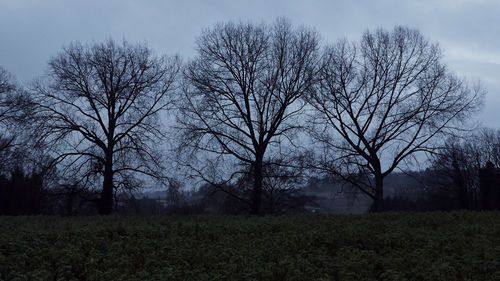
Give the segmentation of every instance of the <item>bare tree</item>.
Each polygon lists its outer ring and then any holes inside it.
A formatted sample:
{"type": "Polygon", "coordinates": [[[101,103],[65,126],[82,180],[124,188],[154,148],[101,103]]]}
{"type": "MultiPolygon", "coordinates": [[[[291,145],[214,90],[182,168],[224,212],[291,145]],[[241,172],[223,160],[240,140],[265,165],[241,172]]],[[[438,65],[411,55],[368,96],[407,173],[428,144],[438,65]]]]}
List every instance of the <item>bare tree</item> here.
{"type": "Polygon", "coordinates": [[[480,155],[479,146],[474,143],[470,143],[455,138],[451,138],[432,156],[431,163],[431,177],[428,185],[427,190],[454,200],[458,209],[475,209],[477,206],[477,195],[479,188],[479,173],[482,163],[481,159],[483,155],[480,155]]]}
{"type": "Polygon", "coordinates": [[[6,173],[9,170],[22,169],[28,173],[34,171],[27,171],[33,168],[26,164],[28,156],[32,152],[27,149],[28,145],[27,132],[26,128],[30,123],[30,119],[33,108],[31,99],[28,93],[15,79],[8,71],[0,66],[0,172],[6,173]]]}
{"type": "Polygon", "coordinates": [[[456,200],[457,208],[464,209],[479,209],[484,198],[480,198],[481,171],[489,166],[494,167],[500,167],[500,131],[486,128],[482,128],[474,133],[463,137],[453,137],[448,139],[443,146],[438,149],[430,158],[432,177],[429,181],[429,189],[443,197],[456,200]]]}
{"type": "Polygon", "coordinates": [[[19,117],[19,113],[22,106],[20,96],[18,91],[18,87],[16,87],[13,76],[6,70],[0,66],[0,130],[1,134],[0,139],[0,152],[2,152],[9,148],[13,143],[15,136],[7,132],[12,129],[13,124],[19,117]]]}
{"type": "Polygon", "coordinates": [[[438,45],[429,43],[418,31],[403,27],[396,27],[391,33],[380,29],[374,32],[366,32],[359,43],[350,43],[343,40],[325,50],[319,90],[309,97],[309,102],[315,109],[314,121],[317,126],[313,134],[326,150],[318,167],[338,174],[356,186],[364,193],[374,199],[374,211],[380,210],[383,199],[383,179],[404,161],[412,158],[416,153],[432,151],[432,141],[445,134],[453,132],[473,112],[478,108],[482,96],[479,88],[470,89],[463,80],[459,79],[449,72],[441,62],[441,53],[438,45]],[[340,135],[341,141],[336,141],[340,135]]]}
{"type": "Polygon", "coordinates": [[[149,48],[142,45],[132,45],[126,42],[118,44],[111,40],[105,42],[88,45],[74,43],[64,48],[62,52],[50,60],[47,78],[36,85],[37,125],[35,129],[38,138],[47,144],[61,173],[76,178],[76,184],[90,187],[102,180],[99,203],[99,214],[108,214],[112,212],[114,190],[137,184],[139,174],[156,178],[160,177],[161,160],[157,148],[157,144],[165,134],[160,121],[161,112],[169,108],[180,63],[177,57],[156,57],[149,48]]]}
{"type": "Polygon", "coordinates": [[[305,204],[310,203],[312,198],[301,193],[301,189],[305,184],[305,170],[303,165],[295,163],[282,163],[284,159],[271,160],[272,165],[267,165],[264,162],[263,172],[264,176],[263,189],[263,202],[265,213],[274,214],[282,214],[294,212],[304,212],[305,204]]]}
{"type": "Polygon", "coordinates": [[[1,94],[8,92],[14,88],[12,82],[12,77],[10,73],[6,70],[4,68],[0,67],[0,93],[3,93],[1,94]]]}
{"type": "Polygon", "coordinates": [[[287,20],[280,19],[273,26],[263,25],[224,23],[207,30],[198,39],[198,56],[188,64],[184,74],[185,80],[184,99],[180,105],[181,115],[179,119],[183,132],[183,146],[210,157],[210,164],[204,167],[191,166],[204,179],[222,188],[250,165],[253,181],[252,199],[239,198],[244,202],[249,204],[252,214],[260,214],[263,183],[263,163],[269,163],[265,157],[275,157],[284,147],[285,142],[289,144],[292,140],[292,135],[301,125],[297,117],[305,105],[300,97],[312,90],[317,69],[318,47],[318,36],[316,32],[303,28],[293,28],[287,20]],[[225,179],[222,175],[225,169],[232,171],[225,179]]]}
{"type": "Polygon", "coordinates": [[[489,161],[496,167],[500,167],[500,129],[482,128],[479,132],[470,137],[469,140],[470,141],[469,145],[478,148],[476,151],[475,159],[478,159],[483,167],[489,161]]]}

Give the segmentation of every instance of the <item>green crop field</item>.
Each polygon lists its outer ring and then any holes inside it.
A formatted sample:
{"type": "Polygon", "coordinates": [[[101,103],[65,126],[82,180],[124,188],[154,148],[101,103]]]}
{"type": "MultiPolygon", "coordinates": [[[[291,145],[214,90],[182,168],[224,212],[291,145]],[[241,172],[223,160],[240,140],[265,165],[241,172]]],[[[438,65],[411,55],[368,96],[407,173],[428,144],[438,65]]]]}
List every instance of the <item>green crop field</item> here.
{"type": "Polygon", "coordinates": [[[71,218],[49,217],[0,217],[0,280],[500,280],[500,212],[458,212],[452,213],[346,215],[342,216],[322,215],[251,217],[211,216],[167,217],[84,217],[71,218]]]}

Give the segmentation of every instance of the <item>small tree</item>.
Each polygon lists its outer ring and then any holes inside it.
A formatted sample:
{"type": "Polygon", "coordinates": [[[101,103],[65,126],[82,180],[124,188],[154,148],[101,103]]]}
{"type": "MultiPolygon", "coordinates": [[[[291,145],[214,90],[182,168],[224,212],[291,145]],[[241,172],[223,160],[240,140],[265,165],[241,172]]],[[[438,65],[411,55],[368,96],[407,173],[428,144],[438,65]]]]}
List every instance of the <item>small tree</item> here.
{"type": "Polygon", "coordinates": [[[479,190],[479,173],[482,163],[479,147],[473,143],[469,143],[465,140],[453,139],[447,141],[444,146],[440,148],[432,155],[430,177],[427,181],[429,182],[427,189],[428,195],[440,198],[443,205],[448,205],[448,208],[465,209],[475,209],[477,206],[476,198],[479,190]]]}
{"type": "Polygon", "coordinates": [[[111,213],[113,204],[113,195],[116,188],[132,186],[137,183],[137,174],[158,178],[161,165],[160,155],[155,153],[157,144],[165,134],[159,122],[160,113],[168,108],[171,103],[175,79],[180,67],[179,60],[175,57],[156,57],[149,48],[141,45],[132,45],[126,42],[119,44],[109,40],[105,42],[88,45],[74,43],[64,48],[60,54],[50,60],[49,69],[46,80],[38,83],[36,88],[37,124],[34,132],[40,141],[44,141],[54,158],[53,164],[59,164],[61,173],[75,178],[74,183],[84,186],[90,186],[97,181],[102,180],[99,205],[99,211],[102,215],[111,213]]]}
{"type": "Polygon", "coordinates": [[[174,208],[178,208],[182,202],[181,203],[182,192],[181,188],[182,186],[181,182],[173,178],[170,178],[169,180],[167,192],[166,197],[168,207],[174,208]]]}
{"type": "Polygon", "coordinates": [[[264,181],[263,185],[264,191],[263,193],[264,211],[270,214],[281,214],[297,212],[304,212],[305,205],[311,202],[312,198],[303,194],[300,192],[305,183],[305,174],[302,165],[295,163],[282,163],[283,159],[277,159],[274,163],[278,163],[282,165],[264,165],[264,181]]]}
{"type": "Polygon", "coordinates": [[[192,148],[198,155],[208,156],[210,163],[204,167],[188,164],[204,179],[221,188],[236,178],[235,175],[244,171],[246,167],[251,166],[253,182],[252,198],[248,200],[240,198],[242,202],[249,203],[252,214],[260,214],[263,184],[263,163],[267,162],[266,157],[276,158],[285,149],[284,142],[289,143],[292,139],[292,133],[302,126],[297,117],[304,105],[300,98],[312,90],[317,69],[318,47],[318,35],[313,31],[303,28],[295,29],[285,20],[278,20],[273,26],[263,25],[225,23],[206,30],[197,40],[198,56],[187,65],[184,77],[184,99],[180,105],[181,113],[179,120],[183,134],[182,148],[192,148]],[[224,170],[233,171],[228,173],[225,178],[224,170]]]}
{"type": "Polygon", "coordinates": [[[443,135],[454,132],[467,117],[478,108],[482,96],[479,89],[470,89],[465,82],[452,75],[441,62],[441,53],[438,45],[429,43],[418,31],[403,27],[396,27],[391,33],[380,29],[374,32],[366,32],[359,43],[350,43],[343,40],[325,49],[323,56],[323,66],[321,72],[321,82],[318,90],[308,97],[311,105],[315,108],[313,137],[321,143],[325,153],[317,167],[340,175],[374,200],[374,211],[380,210],[384,192],[384,178],[388,175],[404,161],[419,152],[433,151],[432,141],[443,135]]]}

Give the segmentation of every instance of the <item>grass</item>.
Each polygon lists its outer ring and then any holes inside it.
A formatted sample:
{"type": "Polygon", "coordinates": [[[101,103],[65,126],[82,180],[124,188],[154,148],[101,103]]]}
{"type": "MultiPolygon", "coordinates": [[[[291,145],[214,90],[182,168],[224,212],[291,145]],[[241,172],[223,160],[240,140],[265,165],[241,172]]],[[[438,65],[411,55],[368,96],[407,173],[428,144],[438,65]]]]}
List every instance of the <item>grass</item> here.
{"type": "Polygon", "coordinates": [[[338,216],[322,215],[252,217],[222,216],[118,217],[80,217],[72,218],[50,217],[0,217],[0,280],[500,280],[500,212],[456,212],[452,213],[394,213],[338,216]]]}

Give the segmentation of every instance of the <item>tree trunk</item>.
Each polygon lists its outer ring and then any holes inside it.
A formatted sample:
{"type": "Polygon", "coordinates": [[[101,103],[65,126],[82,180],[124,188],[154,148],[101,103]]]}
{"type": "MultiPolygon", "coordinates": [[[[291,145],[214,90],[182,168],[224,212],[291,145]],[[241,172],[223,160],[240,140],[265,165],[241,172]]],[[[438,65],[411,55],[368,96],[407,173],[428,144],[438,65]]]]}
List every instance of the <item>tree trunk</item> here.
{"type": "Polygon", "coordinates": [[[108,152],[106,159],[104,167],[104,175],[103,186],[99,203],[99,215],[107,215],[111,214],[113,207],[113,167],[112,156],[108,152]]]}
{"type": "Polygon", "coordinates": [[[375,212],[379,212],[383,211],[383,178],[382,174],[377,173],[376,175],[375,173],[375,194],[373,207],[372,211],[375,212]]]}
{"type": "Polygon", "coordinates": [[[254,163],[253,178],[254,176],[253,187],[253,196],[251,210],[251,214],[254,215],[262,215],[261,204],[262,206],[262,199],[263,177],[263,170],[262,172],[263,167],[263,163],[262,157],[257,157],[256,161],[254,163]]]}
{"type": "Polygon", "coordinates": [[[384,176],[382,172],[380,160],[376,155],[377,154],[373,154],[370,163],[372,165],[373,169],[373,174],[375,182],[375,193],[373,198],[374,200],[371,210],[373,212],[380,212],[384,210],[383,207],[383,199],[384,193],[383,186],[384,176]]]}

